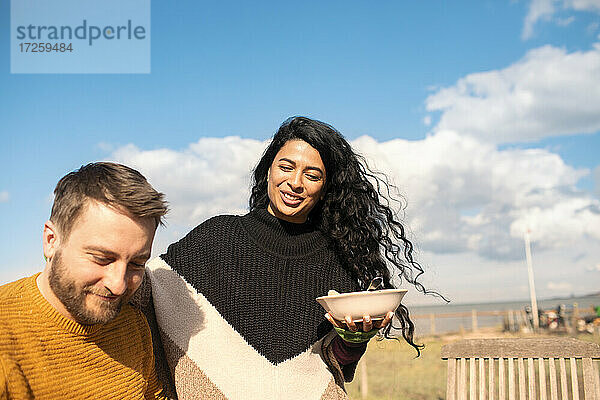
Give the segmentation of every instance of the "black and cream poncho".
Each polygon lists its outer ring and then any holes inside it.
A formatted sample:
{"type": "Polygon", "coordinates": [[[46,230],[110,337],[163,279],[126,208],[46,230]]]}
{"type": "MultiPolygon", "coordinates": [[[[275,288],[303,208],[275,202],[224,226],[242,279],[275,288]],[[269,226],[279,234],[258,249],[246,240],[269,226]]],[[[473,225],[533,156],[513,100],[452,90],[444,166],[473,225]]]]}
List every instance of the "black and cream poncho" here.
{"type": "MultiPolygon", "coordinates": [[[[167,253],[151,261],[148,265],[155,314],[166,359],[180,399],[192,398],[241,400],[264,399],[344,399],[343,374],[351,377],[355,364],[340,369],[329,345],[335,334],[324,317],[324,311],[314,299],[332,289],[342,292],[358,290],[358,286],[343,268],[322,234],[309,224],[292,224],[278,219],[264,210],[255,210],[244,216],[218,216],[204,222],[179,241],[169,247],[167,253]]],[[[154,314],[148,317],[152,327],[154,314]]]]}

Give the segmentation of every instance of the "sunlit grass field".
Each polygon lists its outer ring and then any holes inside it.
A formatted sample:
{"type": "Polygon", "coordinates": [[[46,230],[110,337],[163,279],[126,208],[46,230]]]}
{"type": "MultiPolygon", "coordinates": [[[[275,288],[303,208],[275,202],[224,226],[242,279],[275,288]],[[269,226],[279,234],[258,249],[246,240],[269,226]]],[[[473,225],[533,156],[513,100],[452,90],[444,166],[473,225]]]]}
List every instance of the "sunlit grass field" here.
{"type": "MultiPolygon", "coordinates": [[[[354,381],[346,385],[350,399],[355,400],[361,400],[361,380],[363,364],[366,364],[366,369],[368,389],[366,400],[402,399],[419,400],[424,399],[431,400],[446,399],[446,361],[441,360],[440,355],[442,345],[455,340],[461,340],[461,335],[441,337],[427,337],[419,340],[426,345],[419,358],[415,358],[416,352],[403,341],[395,341],[387,340],[380,342],[373,340],[369,343],[367,352],[360,362],[356,372],[354,381]]],[[[471,334],[464,337],[509,337],[499,331],[488,331],[477,334],[471,334]]],[[[594,336],[587,334],[577,335],[577,339],[595,342],[600,344],[600,336],[594,336]]]]}
{"type": "Polygon", "coordinates": [[[427,338],[422,340],[426,346],[418,359],[414,349],[403,341],[386,340],[379,342],[373,339],[369,344],[367,352],[360,362],[353,382],[347,385],[348,393],[351,400],[361,400],[361,379],[364,373],[362,369],[366,363],[366,368],[369,400],[398,399],[436,399],[445,398],[446,362],[440,359],[440,353],[442,341],[436,338],[427,338]]]}

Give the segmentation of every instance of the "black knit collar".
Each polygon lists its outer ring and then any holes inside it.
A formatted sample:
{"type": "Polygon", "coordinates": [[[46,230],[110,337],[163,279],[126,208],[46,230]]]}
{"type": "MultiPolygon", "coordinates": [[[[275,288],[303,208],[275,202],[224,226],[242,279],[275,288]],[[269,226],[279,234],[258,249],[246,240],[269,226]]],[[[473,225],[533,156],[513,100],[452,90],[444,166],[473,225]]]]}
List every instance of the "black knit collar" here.
{"type": "Polygon", "coordinates": [[[295,257],[307,255],[326,246],[327,242],[324,236],[313,224],[309,222],[301,224],[292,223],[279,219],[268,212],[267,209],[255,209],[241,218],[242,224],[249,234],[250,237],[261,247],[268,251],[284,257],[295,257]]]}

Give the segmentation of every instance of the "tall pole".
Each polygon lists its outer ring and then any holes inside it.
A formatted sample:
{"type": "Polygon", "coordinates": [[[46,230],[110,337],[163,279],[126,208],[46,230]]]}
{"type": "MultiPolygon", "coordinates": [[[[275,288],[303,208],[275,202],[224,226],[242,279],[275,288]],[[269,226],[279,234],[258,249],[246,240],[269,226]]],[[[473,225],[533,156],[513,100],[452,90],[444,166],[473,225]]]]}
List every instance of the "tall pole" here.
{"type": "Polygon", "coordinates": [[[539,326],[538,311],[536,296],[532,263],[531,251],[530,238],[530,231],[531,230],[527,229],[524,236],[525,242],[526,259],[527,263],[528,270],[529,284],[530,294],[532,313],[532,317],[534,330],[538,330],[539,326]]]}

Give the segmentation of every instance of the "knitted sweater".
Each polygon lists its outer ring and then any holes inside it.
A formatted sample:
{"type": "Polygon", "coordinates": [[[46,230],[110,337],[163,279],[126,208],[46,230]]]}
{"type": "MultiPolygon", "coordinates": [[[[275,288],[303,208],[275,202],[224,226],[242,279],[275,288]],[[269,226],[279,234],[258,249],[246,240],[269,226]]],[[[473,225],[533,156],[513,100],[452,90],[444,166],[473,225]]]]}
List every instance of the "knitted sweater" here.
{"type": "Polygon", "coordinates": [[[219,216],[202,223],[181,240],[169,247],[167,253],[151,261],[148,265],[155,313],[165,354],[180,399],[227,399],[231,400],[274,399],[345,399],[343,371],[351,379],[356,363],[341,368],[333,355],[330,343],[336,336],[324,316],[324,311],[315,299],[333,289],[342,292],[358,290],[357,284],[343,268],[322,234],[309,224],[293,224],[277,219],[265,210],[256,210],[244,216],[219,216]]]}
{"type": "Polygon", "coordinates": [[[0,287],[0,399],[151,399],[158,398],[160,387],[155,374],[150,331],[142,313],[129,305],[125,306],[115,319],[106,324],[82,325],[62,316],[43,297],[36,285],[37,274],[0,287]]]}

